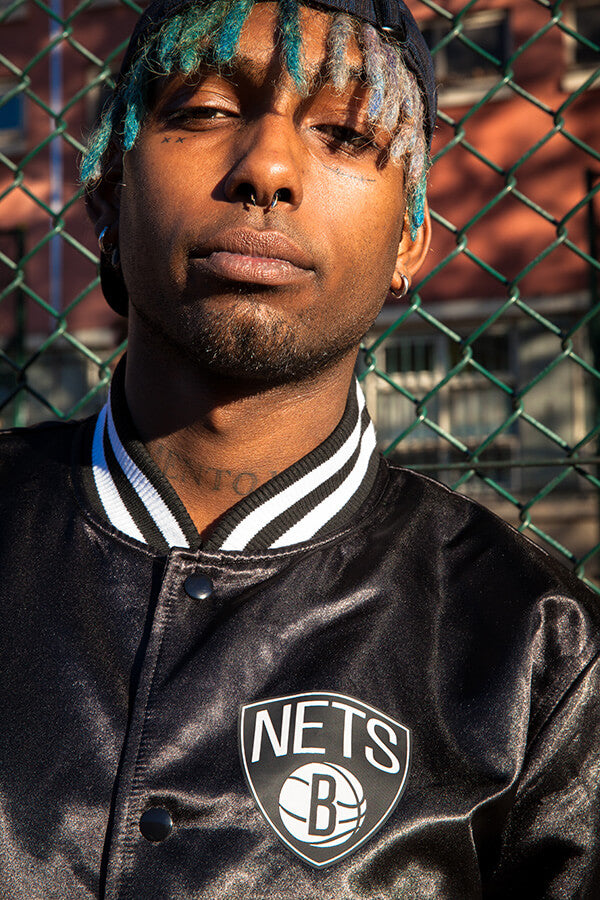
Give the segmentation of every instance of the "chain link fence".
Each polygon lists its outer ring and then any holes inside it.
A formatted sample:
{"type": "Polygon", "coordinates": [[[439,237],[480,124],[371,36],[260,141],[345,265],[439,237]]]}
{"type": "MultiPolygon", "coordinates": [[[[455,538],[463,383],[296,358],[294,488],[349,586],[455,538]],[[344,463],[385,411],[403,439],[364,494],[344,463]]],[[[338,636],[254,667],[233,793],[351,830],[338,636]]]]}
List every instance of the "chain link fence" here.
{"type": "MultiPolygon", "coordinates": [[[[565,562],[599,592],[598,492],[599,478],[600,317],[597,195],[600,188],[599,118],[600,4],[586,0],[555,2],[540,0],[435,3],[430,0],[410,2],[433,50],[440,87],[440,115],[434,150],[430,192],[434,230],[431,259],[403,305],[387,305],[363,347],[359,374],[387,456],[443,480],[452,487],[482,499],[565,562]]],[[[13,0],[0,0],[0,414],[4,426],[27,424],[53,416],[63,419],[95,412],[103,400],[114,363],[125,347],[125,333],[100,296],[95,241],[83,213],[76,165],[84,140],[102,105],[140,8],[130,0],[13,0]]]]}

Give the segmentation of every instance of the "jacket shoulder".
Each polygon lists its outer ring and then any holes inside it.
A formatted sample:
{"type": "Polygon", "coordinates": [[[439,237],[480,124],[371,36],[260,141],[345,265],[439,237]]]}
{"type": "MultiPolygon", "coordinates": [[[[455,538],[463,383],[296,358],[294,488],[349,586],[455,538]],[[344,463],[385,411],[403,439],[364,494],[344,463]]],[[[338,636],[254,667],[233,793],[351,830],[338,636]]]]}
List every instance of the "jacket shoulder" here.
{"type": "Polygon", "coordinates": [[[38,483],[56,475],[60,471],[69,471],[72,463],[74,448],[94,418],[72,422],[47,422],[24,428],[17,428],[0,431],[0,494],[11,493],[18,483],[38,483]]]}
{"type": "MultiPolygon", "coordinates": [[[[390,466],[390,483],[387,500],[403,519],[410,519],[412,536],[421,548],[426,544],[438,550],[450,563],[454,578],[462,580],[466,572],[472,582],[480,579],[490,584],[497,580],[506,586],[527,585],[535,592],[559,587],[575,596],[593,596],[590,590],[566,566],[485,506],[429,477],[397,466],[390,466]]],[[[600,602],[596,599],[596,607],[600,608],[600,602]]]]}

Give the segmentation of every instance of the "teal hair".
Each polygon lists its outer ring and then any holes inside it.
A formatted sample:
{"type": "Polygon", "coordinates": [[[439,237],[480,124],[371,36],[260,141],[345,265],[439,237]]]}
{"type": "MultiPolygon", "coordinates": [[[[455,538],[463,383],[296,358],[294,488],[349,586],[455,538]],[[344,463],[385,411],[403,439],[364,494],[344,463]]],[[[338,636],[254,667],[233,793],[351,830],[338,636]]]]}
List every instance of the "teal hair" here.
{"type": "Polygon", "coordinates": [[[424,223],[425,215],[425,206],[427,183],[427,174],[425,171],[418,186],[410,199],[410,208],[411,212],[410,221],[410,234],[413,241],[416,239],[418,231],[424,223]]]}
{"type": "MultiPolygon", "coordinates": [[[[176,73],[193,74],[204,64],[218,68],[230,64],[235,55],[241,33],[255,0],[216,0],[206,5],[193,4],[168,20],[143,43],[126,74],[120,81],[113,96],[88,144],[81,166],[81,181],[89,188],[102,177],[107,160],[107,151],[112,141],[118,141],[125,152],[132,148],[151,106],[151,88],[156,79],[176,73]]],[[[363,54],[364,81],[370,89],[367,116],[372,125],[386,128],[391,133],[390,158],[393,164],[404,163],[406,200],[413,239],[423,223],[428,155],[423,126],[423,105],[415,77],[404,65],[401,47],[386,40],[372,27],[344,14],[330,14],[331,22],[327,45],[327,70],[335,88],[342,91],[351,75],[347,51],[350,41],[355,39],[363,54]]],[[[281,50],[288,71],[301,93],[306,92],[306,80],[302,57],[302,38],[298,0],[278,0],[278,22],[281,50]]]]}
{"type": "Polygon", "coordinates": [[[217,62],[224,63],[229,63],[234,56],[243,26],[253,4],[254,0],[239,0],[232,7],[224,21],[220,32],[214,44],[214,51],[217,62]]]}
{"type": "Polygon", "coordinates": [[[297,0],[279,0],[279,13],[278,22],[281,34],[284,55],[288,71],[300,91],[304,91],[306,86],[304,71],[301,58],[301,41],[302,37],[300,24],[299,7],[297,0]]]}

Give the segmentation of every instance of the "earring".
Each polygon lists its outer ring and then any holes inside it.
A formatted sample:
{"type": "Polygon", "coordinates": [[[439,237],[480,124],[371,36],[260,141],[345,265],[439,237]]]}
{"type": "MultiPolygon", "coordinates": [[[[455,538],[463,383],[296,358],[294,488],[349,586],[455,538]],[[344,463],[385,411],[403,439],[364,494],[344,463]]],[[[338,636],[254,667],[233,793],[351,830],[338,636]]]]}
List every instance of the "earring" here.
{"type": "Polygon", "coordinates": [[[402,281],[402,288],[397,291],[390,287],[390,292],[394,298],[399,299],[405,296],[408,292],[410,285],[408,277],[404,274],[401,275],[402,281]]]}
{"type": "Polygon", "coordinates": [[[98,238],[98,245],[100,250],[103,254],[107,255],[111,252],[111,248],[105,245],[104,241],[106,234],[109,229],[109,226],[105,226],[102,230],[98,238]]]}
{"type": "Polygon", "coordinates": [[[120,265],[120,253],[118,243],[116,245],[108,244],[105,241],[106,234],[109,229],[109,226],[105,226],[102,230],[98,238],[98,243],[101,253],[105,256],[109,256],[111,265],[114,269],[118,269],[120,265]]]}

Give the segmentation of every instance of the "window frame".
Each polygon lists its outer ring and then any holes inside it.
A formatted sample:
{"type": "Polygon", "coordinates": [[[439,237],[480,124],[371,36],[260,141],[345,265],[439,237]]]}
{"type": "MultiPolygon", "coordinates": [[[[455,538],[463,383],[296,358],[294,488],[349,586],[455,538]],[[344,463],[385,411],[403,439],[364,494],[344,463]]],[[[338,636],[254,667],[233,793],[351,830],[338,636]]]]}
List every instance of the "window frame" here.
{"type": "MultiPolygon", "coordinates": [[[[499,70],[497,74],[487,74],[476,76],[466,74],[457,76],[452,82],[445,84],[443,79],[448,76],[448,61],[445,46],[433,55],[440,106],[458,106],[469,105],[479,100],[502,79],[499,70]]],[[[510,56],[512,45],[512,34],[510,10],[506,8],[479,10],[466,16],[462,22],[467,26],[481,27],[489,23],[497,23],[502,26],[503,56],[506,61],[510,56]]],[[[450,21],[437,17],[422,24],[422,29],[436,32],[435,42],[439,42],[451,27],[450,21]]],[[[511,90],[504,84],[490,100],[495,101],[505,99],[511,95],[511,90]]]]}
{"type": "MultiPolygon", "coordinates": [[[[452,367],[452,341],[447,335],[411,331],[390,334],[375,350],[376,366],[392,381],[400,385],[418,398],[422,398],[444,378],[452,367]],[[434,345],[432,370],[398,373],[386,370],[386,351],[392,346],[425,338],[434,345]]],[[[482,430],[476,428],[480,418],[478,411],[487,407],[486,390],[499,391],[487,376],[468,366],[454,377],[427,405],[429,416],[441,429],[457,438],[471,450],[475,450],[496,427],[494,413],[491,422],[484,415],[482,430]]],[[[551,469],[522,468],[517,461],[524,455],[544,455],[544,448],[531,448],[531,428],[517,417],[507,429],[498,435],[489,449],[482,453],[481,460],[503,460],[507,465],[482,471],[499,485],[515,493],[537,491],[549,479],[551,469]]],[[[449,485],[459,478],[461,472],[446,467],[454,461],[464,462],[463,454],[427,426],[421,426],[418,432],[407,436],[389,456],[391,462],[400,465],[426,465],[426,472],[449,485]]],[[[477,355],[477,341],[473,345],[474,357],[510,389],[528,378],[529,354],[536,349],[536,341],[546,333],[529,327],[508,327],[506,322],[504,327],[493,326],[485,332],[491,338],[505,338],[509,344],[498,361],[499,368],[477,355]]],[[[392,397],[397,392],[393,385],[382,378],[367,380],[367,401],[378,435],[380,448],[384,450],[393,445],[395,438],[417,417],[408,415],[408,408],[398,408],[397,424],[392,422],[392,413],[384,411],[385,425],[381,416],[382,408],[378,406],[380,396],[392,397]]],[[[574,378],[566,408],[570,410],[574,438],[579,439],[590,428],[588,400],[576,394],[579,372],[574,378]]],[[[492,489],[480,479],[470,479],[466,492],[474,496],[487,496],[492,489]]],[[[506,418],[510,414],[511,396],[506,394],[506,418]]],[[[378,335],[374,331],[369,337],[376,339],[378,335]]],[[[583,344],[578,351],[584,354],[583,344]]],[[[500,401],[500,393],[493,400],[500,401]]],[[[466,327],[471,331],[472,322],[466,327]]]]}
{"type": "MultiPolygon", "coordinates": [[[[598,65],[578,62],[576,57],[578,41],[570,35],[563,32],[565,45],[566,69],[561,80],[561,87],[563,91],[570,93],[582,86],[600,67],[600,54],[598,65]]],[[[574,31],[578,30],[576,13],[581,7],[599,6],[598,0],[571,0],[565,8],[564,21],[574,31]]],[[[588,89],[600,89],[600,76],[589,87],[588,89]]]]}
{"type": "MultiPolygon", "coordinates": [[[[24,152],[26,148],[27,122],[27,106],[25,102],[25,96],[22,91],[15,95],[19,102],[20,106],[20,123],[17,127],[11,128],[10,127],[4,128],[0,127],[0,152],[6,154],[20,154],[24,152]]],[[[20,83],[17,79],[5,78],[0,78],[0,99],[7,93],[20,83]]]]}

